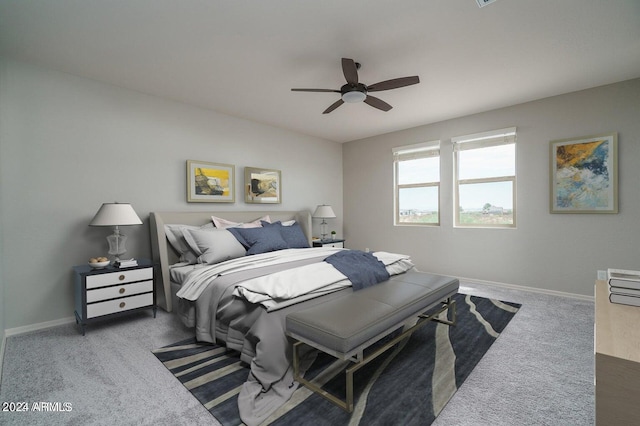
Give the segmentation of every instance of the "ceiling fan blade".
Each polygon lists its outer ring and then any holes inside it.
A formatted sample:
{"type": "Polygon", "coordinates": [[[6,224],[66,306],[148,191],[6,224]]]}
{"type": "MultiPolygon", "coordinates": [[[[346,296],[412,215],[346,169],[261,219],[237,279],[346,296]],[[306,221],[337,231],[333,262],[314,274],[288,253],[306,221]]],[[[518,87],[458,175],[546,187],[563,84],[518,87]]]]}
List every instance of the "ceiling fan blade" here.
{"type": "Polygon", "coordinates": [[[357,67],[353,59],[346,58],[342,58],[342,67],[344,76],[348,84],[356,86],[358,83],[358,74],[357,67]]]}
{"type": "Polygon", "coordinates": [[[393,79],[380,82],[374,84],[367,87],[367,91],[371,92],[394,89],[407,86],[419,83],[419,76],[412,76],[410,77],[406,77],[393,79]]]}
{"type": "Polygon", "coordinates": [[[323,113],[323,114],[327,114],[331,112],[343,104],[345,102],[341,99],[340,99],[334,103],[326,109],[323,113]]]}
{"type": "Polygon", "coordinates": [[[292,88],[291,91],[295,91],[312,92],[330,92],[341,93],[340,90],[328,89],[321,89],[301,88],[292,88]]]}
{"type": "Polygon", "coordinates": [[[392,107],[392,106],[378,98],[371,96],[367,95],[367,96],[364,101],[367,104],[373,107],[381,110],[386,112],[393,108],[392,107]]]}

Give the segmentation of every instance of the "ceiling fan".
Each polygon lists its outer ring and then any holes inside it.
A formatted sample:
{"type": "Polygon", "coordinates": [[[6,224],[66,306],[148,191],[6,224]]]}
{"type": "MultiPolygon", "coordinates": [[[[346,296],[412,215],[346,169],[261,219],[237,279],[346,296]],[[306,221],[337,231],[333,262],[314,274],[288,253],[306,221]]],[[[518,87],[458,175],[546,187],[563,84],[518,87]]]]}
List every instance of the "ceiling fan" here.
{"type": "Polygon", "coordinates": [[[392,106],[378,98],[369,95],[368,93],[399,88],[419,83],[419,77],[415,76],[392,79],[376,83],[368,86],[358,81],[358,71],[360,64],[349,58],[342,58],[342,70],[347,83],[340,88],[340,90],[328,89],[293,88],[292,91],[316,92],[333,92],[341,94],[341,98],[326,109],[322,114],[326,114],[331,112],[346,102],[351,103],[364,102],[373,107],[386,112],[393,108],[392,106]]]}

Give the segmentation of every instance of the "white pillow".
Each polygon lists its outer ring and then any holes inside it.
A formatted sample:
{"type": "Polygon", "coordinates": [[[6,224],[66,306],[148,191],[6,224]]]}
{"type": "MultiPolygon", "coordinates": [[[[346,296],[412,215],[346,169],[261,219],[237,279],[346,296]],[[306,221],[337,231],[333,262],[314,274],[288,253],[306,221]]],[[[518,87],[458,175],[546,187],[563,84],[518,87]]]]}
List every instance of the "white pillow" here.
{"type": "Polygon", "coordinates": [[[294,220],[291,220],[287,221],[282,221],[281,224],[283,226],[291,226],[295,224],[297,222],[294,220]]]}
{"type": "Polygon", "coordinates": [[[198,255],[197,262],[207,264],[213,264],[240,257],[245,256],[246,252],[244,247],[228,230],[220,229],[205,230],[185,229],[184,236],[191,249],[198,255]]]}
{"type": "Polygon", "coordinates": [[[243,223],[235,222],[220,218],[215,216],[211,216],[213,223],[216,228],[224,229],[232,227],[245,228],[254,228],[262,226],[261,221],[272,223],[268,214],[262,217],[251,222],[243,223]]]}
{"type": "Polygon", "coordinates": [[[166,224],[164,225],[166,237],[171,245],[173,247],[180,257],[180,262],[187,262],[190,264],[196,264],[197,256],[186,241],[184,235],[184,230],[189,229],[201,230],[214,229],[212,223],[208,223],[201,226],[196,226],[180,224],[166,224]]]}

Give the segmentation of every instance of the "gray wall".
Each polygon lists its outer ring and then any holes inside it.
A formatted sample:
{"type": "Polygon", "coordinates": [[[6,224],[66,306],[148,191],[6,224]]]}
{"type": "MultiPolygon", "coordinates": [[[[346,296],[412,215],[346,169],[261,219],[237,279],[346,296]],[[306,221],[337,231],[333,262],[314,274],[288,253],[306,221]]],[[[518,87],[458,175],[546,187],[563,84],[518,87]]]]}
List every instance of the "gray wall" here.
{"type": "Polygon", "coordinates": [[[343,145],[344,181],[345,236],[350,248],[382,249],[410,254],[420,270],[504,284],[524,286],[583,295],[592,295],[597,270],[609,268],[640,269],[640,189],[640,79],[555,97],[352,142],[343,145]],[[517,125],[517,229],[453,229],[452,182],[453,178],[451,137],[503,128],[517,125]],[[549,141],[618,131],[619,143],[619,214],[549,214],[549,141]],[[441,227],[393,227],[393,184],[392,147],[438,139],[442,141],[441,158],[441,227]]]}
{"type": "Polygon", "coordinates": [[[112,229],[88,227],[88,223],[103,202],[131,202],[145,225],[122,228],[128,238],[128,256],[150,257],[148,218],[151,211],[220,210],[314,210],[317,204],[332,204],[337,215],[332,227],[342,232],[342,148],[339,144],[220,114],[214,112],[18,62],[0,59],[0,183],[0,227],[4,265],[0,279],[4,286],[4,321],[1,330],[73,317],[72,265],[83,264],[92,256],[107,253],[106,237],[112,229]],[[234,164],[236,168],[236,203],[186,203],[186,163],[187,159],[234,164]],[[279,169],[282,173],[282,204],[269,206],[244,203],[242,194],[243,166],[279,169]]]}
{"type": "MultiPolygon", "coordinates": [[[[0,379],[2,376],[2,369],[4,352],[5,334],[5,330],[4,287],[4,263],[3,246],[5,245],[0,242],[0,379]]],[[[2,182],[3,182],[1,173],[2,169],[0,162],[0,236],[3,236],[3,201],[2,192],[4,192],[2,182]]],[[[4,157],[3,142],[3,137],[1,131],[4,126],[1,104],[0,105],[0,161],[4,157]]],[[[1,103],[2,93],[1,89],[4,85],[5,74],[3,71],[4,67],[2,61],[0,61],[0,101],[1,103]]]]}
{"type": "MultiPolygon", "coordinates": [[[[0,244],[0,380],[2,376],[3,360],[4,355],[5,331],[5,322],[4,317],[5,313],[4,304],[4,283],[3,272],[4,268],[3,266],[4,262],[3,249],[2,244],[0,244]]],[[[0,197],[0,235],[2,235],[2,197],[0,197]]],[[[0,142],[0,158],[2,158],[2,145],[0,142]]],[[[0,128],[2,128],[2,122],[0,116],[0,128]]],[[[0,80],[2,77],[1,72],[0,74],[0,80]]]]}

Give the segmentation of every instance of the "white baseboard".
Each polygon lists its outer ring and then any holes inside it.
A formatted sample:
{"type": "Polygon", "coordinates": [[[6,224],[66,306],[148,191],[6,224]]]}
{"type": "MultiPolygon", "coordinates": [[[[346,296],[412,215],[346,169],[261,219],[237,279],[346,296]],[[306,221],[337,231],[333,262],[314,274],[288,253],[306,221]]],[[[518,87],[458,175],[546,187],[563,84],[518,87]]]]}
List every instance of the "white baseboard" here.
{"type": "Polygon", "coordinates": [[[38,331],[66,324],[75,322],[75,317],[68,317],[55,320],[39,323],[8,329],[5,330],[5,338],[7,337],[19,335],[38,331]]]}
{"type": "Polygon", "coordinates": [[[583,295],[546,289],[526,286],[496,282],[462,277],[457,277],[461,282],[463,281],[497,287],[512,289],[555,296],[559,297],[563,297],[586,301],[594,302],[594,296],[583,295]]]}

